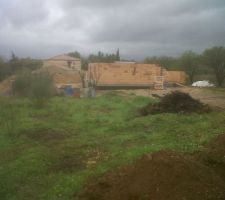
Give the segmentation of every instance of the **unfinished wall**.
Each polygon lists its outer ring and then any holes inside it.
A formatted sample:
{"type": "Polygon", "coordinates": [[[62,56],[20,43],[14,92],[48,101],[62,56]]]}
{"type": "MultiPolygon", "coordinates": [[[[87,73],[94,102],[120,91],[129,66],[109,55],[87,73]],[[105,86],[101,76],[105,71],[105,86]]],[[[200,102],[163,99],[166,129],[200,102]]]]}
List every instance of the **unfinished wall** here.
{"type": "Polygon", "coordinates": [[[185,72],[181,71],[166,71],[164,72],[165,82],[174,83],[185,84],[187,79],[187,76],[185,72]]]}
{"type": "Polygon", "coordinates": [[[155,76],[160,76],[162,71],[161,67],[157,65],[151,64],[144,64],[124,63],[93,63],[89,65],[88,73],[87,77],[89,81],[91,81],[99,86],[104,85],[146,85],[153,84],[155,79],[155,76]]]}
{"type": "Polygon", "coordinates": [[[100,86],[125,86],[152,85],[156,83],[156,76],[163,76],[164,82],[174,83],[185,84],[186,80],[186,76],[185,72],[181,71],[167,71],[166,69],[162,69],[160,66],[153,64],[145,64],[125,63],[90,63],[86,77],[87,81],[88,81],[95,85],[100,86]]]}

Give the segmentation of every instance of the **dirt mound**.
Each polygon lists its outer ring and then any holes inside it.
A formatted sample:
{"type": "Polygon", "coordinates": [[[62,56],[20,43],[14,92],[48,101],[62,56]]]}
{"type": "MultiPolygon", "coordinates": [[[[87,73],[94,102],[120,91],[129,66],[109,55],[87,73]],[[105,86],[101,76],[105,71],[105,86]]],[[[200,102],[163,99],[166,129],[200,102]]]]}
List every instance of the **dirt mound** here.
{"type": "Polygon", "coordinates": [[[204,151],[197,153],[196,158],[197,158],[203,162],[203,163],[211,168],[223,178],[225,182],[225,134],[221,135],[220,135],[215,139],[208,145],[206,147],[204,151]]]}
{"type": "Polygon", "coordinates": [[[165,95],[162,99],[161,97],[161,101],[155,104],[149,104],[146,106],[140,109],[140,114],[144,116],[149,114],[166,113],[191,113],[195,112],[196,113],[200,113],[209,112],[210,110],[209,106],[206,105],[202,103],[198,100],[192,98],[189,94],[177,91],[175,91],[165,95]]]}
{"type": "Polygon", "coordinates": [[[146,155],[133,164],[116,170],[107,174],[103,177],[89,182],[83,190],[80,196],[81,200],[225,200],[225,183],[216,172],[214,172],[211,168],[193,157],[169,151],[170,152],[162,151],[152,154],[146,155]]]}

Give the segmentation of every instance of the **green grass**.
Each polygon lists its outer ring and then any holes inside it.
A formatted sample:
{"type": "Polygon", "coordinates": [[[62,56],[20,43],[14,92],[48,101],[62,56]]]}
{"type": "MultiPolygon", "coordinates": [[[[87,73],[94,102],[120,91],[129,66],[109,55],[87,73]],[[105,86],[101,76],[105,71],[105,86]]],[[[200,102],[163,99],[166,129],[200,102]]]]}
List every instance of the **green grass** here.
{"type": "Polygon", "coordinates": [[[211,139],[217,135],[225,132],[225,112],[214,112],[202,115],[194,114],[190,115],[166,114],[151,115],[146,117],[136,117],[136,110],[150,102],[155,102],[147,97],[137,97],[133,95],[121,96],[114,93],[110,93],[94,99],[53,98],[47,106],[41,108],[35,107],[28,99],[13,99],[5,101],[2,105],[10,102],[13,107],[10,111],[12,115],[8,116],[2,115],[8,108],[4,106],[1,107],[0,137],[0,199],[9,200],[34,200],[38,199],[49,200],[62,200],[76,199],[80,189],[87,179],[91,176],[99,175],[122,164],[130,163],[144,153],[157,151],[163,149],[169,149],[190,152],[199,149],[211,139]],[[9,118],[8,122],[17,128],[8,130],[3,122],[9,118]]]}

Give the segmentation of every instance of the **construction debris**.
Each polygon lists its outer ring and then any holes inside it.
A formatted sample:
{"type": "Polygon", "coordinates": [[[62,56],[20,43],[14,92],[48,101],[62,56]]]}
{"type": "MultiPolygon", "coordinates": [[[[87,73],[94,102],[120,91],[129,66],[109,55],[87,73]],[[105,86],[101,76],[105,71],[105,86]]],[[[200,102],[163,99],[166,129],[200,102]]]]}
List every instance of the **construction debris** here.
{"type": "Polygon", "coordinates": [[[215,85],[210,83],[208,80],[204,80],[202,81],[198,81],[193,83],[192,86],[195,87],[214,87],[215,85]]]}

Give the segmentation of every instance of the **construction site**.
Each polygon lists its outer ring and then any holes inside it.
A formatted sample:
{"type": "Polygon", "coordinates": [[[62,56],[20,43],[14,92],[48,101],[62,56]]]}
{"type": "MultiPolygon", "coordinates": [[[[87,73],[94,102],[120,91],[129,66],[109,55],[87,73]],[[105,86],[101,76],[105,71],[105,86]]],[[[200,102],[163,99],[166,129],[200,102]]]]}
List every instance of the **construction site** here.
{"type": "Polygon", "coordinates": [[[141,64],[133,62],[116,62],[114,63],[90,63],[88,69],[86,76],[86,80],[90,86],[96,87],[98,89],[131,89],[137,88],[141,89],[145,88],[158,89],[163,89],[167,86],[178,85],[185,85],[187,77],[184,71],[168,71],[160,66],[153,64],[141,64]]]}
{"type": "MultiPolygon", "coordinates": [[[[160,97],[173,91],[178,90],[189,94],[193,97],[211,105],[221,107],[225,107],[223,95],[222,96],[209,90],[205,90],[199,87],[191,87],[187,85],[188,77],[184,71],[169,71],[159,65],[153,64],[147,64],[132,62],[123,62],[119,61],[112,63],[89,63],[87,70],[82,70],[81,65],[81,59],[72,57],[65,54],[63,54],[43,60],[43,66],[39,69],[32,72],[37,73],[44,71],[48,71],[51,76],[52,76],[53,82],[58,94],[64,96],[69,96],[77,98],[101,96],[109,91],[115,90],[119,90],[124,93],[128,94],[132,93],[138,96],[146,96],[155,98],[155,96],[160,97]]],[[[12,96],[12,85],[18,75],[11,75],[0,83],[0,96],[12,96]]]]}
{"type": "Polygon", "coordinates": [[[0,156],[0,200],[225,200],[225,28],[224,24],[225,14],[225,0],[138,0],[115,0],[111,1],[97,0],[0,0],[0,156]]]}
{"type": "MultiPolygon", "coordinates": [[[[188,86],[187,82],[188,78],[184,71],[169,71],[159,65],[130,62],[98,63],[90,63],[86,72],[81,67],[81,60],[64,54],[43,60],[43,65],[39,68],[29,72],[28,76],[37,76],[47,71],[55,93],[40,104],[29,92],[27,96],[11,92],[20,74],[11,75],[0,83],[0,134],[1,140],[0,150],[1,174],[0,193],[1,199],[23,199],[108,200],[225,200],[225,163],[224,159],[225,151],[225,113],[225,95],[224,88],[205,88],[188,86]]],[[[37,86],[41,86],[39,92],[47,87],[44,81],[39,81],[37,86]]]]}
{"type": "MultiPolygon", "coordinates": [[[[81,60],[78,58],[74,58],[64,54],[44,60],[42,68],[38,69],[33,73],[37,73],[41,71],[48,71],[53,78],[53,82],[59,93],[71,96],[75,96],[78,97],[83,96],[87,96],[84,92],[90,89],[95,91],[102,90],[127,89],[141,89],[162,90],[169,87],[174,86],[182,86],[186,84],[187,75],[182,71],[169,71],[165,69],[158,65],[152,64],[143,64],[132,62],[125,62],[103,63],[90,63],[87,71],[81,70],[81,60]]],[[[11,86],[13,81],[15,80],[16,76],[14,75],[1,82],[0,86],[0,90],[1,94],[10,94],[11,86]]]]}

